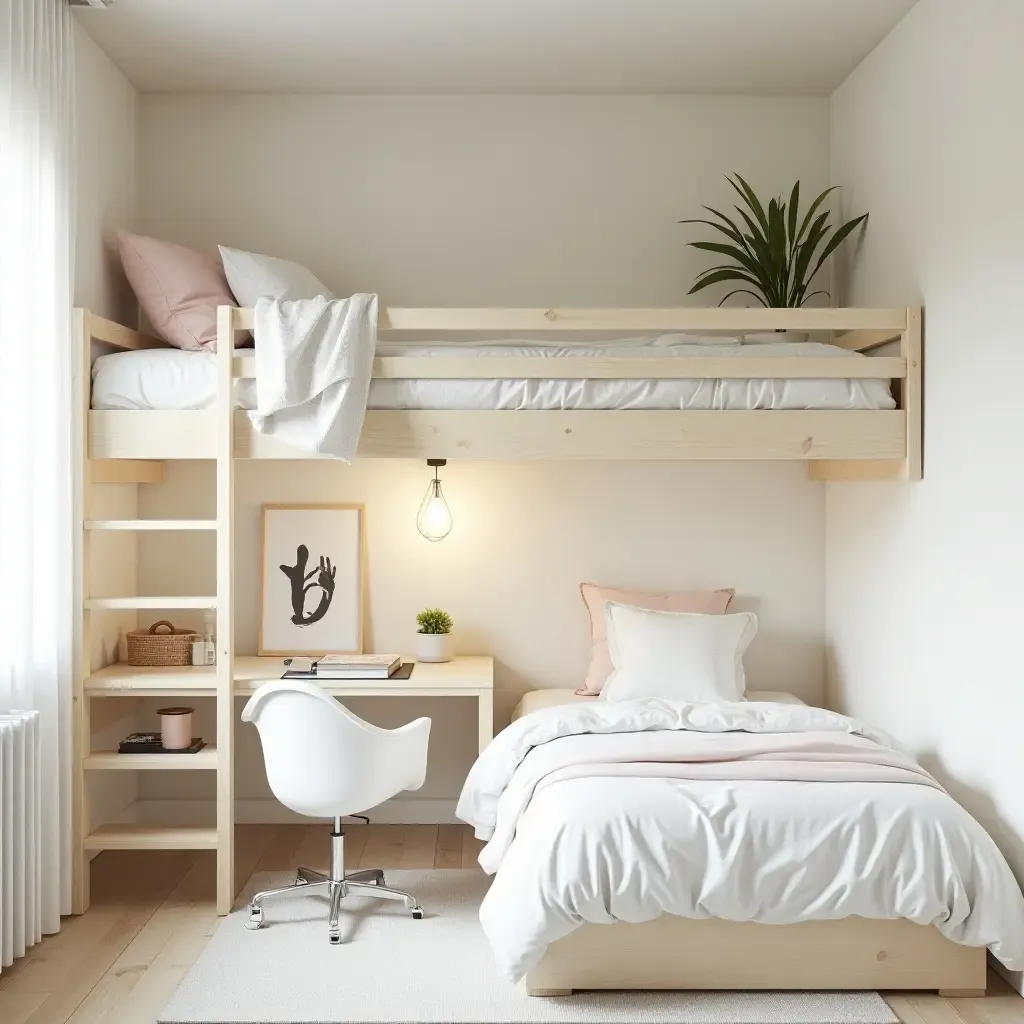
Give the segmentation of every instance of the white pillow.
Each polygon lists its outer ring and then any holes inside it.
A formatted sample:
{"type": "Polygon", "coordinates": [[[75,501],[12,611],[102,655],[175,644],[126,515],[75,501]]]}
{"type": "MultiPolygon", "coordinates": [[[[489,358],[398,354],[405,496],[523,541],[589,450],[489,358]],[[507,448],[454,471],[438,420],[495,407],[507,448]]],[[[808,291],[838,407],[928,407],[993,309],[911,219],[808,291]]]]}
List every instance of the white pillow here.
{"type": "Polygon", "coordinates": [[[613,669],[601,693],[602,700],[622,700],[656,697],[694,702],[740,701],[744,699],[745,685],[742,657],[757,629],[757,618],[750,612],[714,615],[649,610],[607,601],[605,610],[609,648],[613,669]]]}
{"type": "Polygon", "coordinates": [[[219,246],[225,276],[238,304],[244,308],[254,307],[258,299],[263,297],[290,301],[315,298],[319,295],[331,300],[336,296],[308,269],[291,261],[219,246]]]}

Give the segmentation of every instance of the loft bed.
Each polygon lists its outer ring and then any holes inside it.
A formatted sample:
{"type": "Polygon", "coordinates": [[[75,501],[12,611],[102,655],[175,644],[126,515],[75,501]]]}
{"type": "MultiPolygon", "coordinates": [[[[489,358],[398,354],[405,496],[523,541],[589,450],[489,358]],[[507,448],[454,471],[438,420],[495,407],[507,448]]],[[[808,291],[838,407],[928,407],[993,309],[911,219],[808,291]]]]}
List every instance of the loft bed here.
{"type": "MultiPolygon", "coordinates": [[[[236,334],[253,328],[253,311],[220,306],[213,405],[197,410],[93,410],[91,352],[95,341],[122,353],[164,347],[161,342],[81,309],[75,310],[77,447],[74,493],[80,530],[75,553],[75,580],[81,615],[76,643],[73,713],[74,740],[72,908],[82,914],[89,906],[90,856],[103,849],[216,849],[218,914],[228,914],[234,900],[234,696],[281,674],[281,659],[236,658],[234,635],[234,478],[236,460],[314,458],[254,432],[245,411],[234,408],[236,385],[255,374],[252,350],[235,349],[236,334]],[[216,740],[190,768],[216,772],[216,823],[205,826],[91,822],[87,775],[114,770],[181,769],[180,755],[152,754],[143,763],[113,751],[93,750],[94,738],[150,693],[216,701],[216,740]],[[98,532],[208,530],[218,537],[215,595],[112,595],[93,589],[91,543],[98,532]],[[160,677],[162,669],[93,666],[93,643],[105,614],[216,608],[218,662],[214,671],[188,667],[160,677]],[[216,461],[216,518],[162,520],[101,518],[105,484],[159,483],[165,460],[206,459],[216,461]]],[[[360,457],[513,459],[806,460],[812,476],[824,480],[917,480],[921,478],[921,313],[920,309],[678,309],[580,310],[526,309],[385,309],[378,315],[380,332],[529,335],[540,332],[678,332],[743,334],[758,331],[826,332],[834,347],[828,356],[780,354],[752,345],[726,355],[709,346],[699,354],[554,358],[530,356],[382,357],[373,363],[375,380],[662,381],[885,382],[885,408],[763,409],[369,409],[357,451],[360,457]],[[880,354],[882,347],[896,347],[898,355],[880,354]]],[[[967,965],[968,984],[976,984],[984,954],[967,965]]]]}
{"type": "MultiPolygon", "coordinates": [[[[766,355],[763,346],[745,346],[743,354],[724,358],[708,345],[707,354],[659,359],[616,356],[562,360],[536,357],[378,357],[374,364],[374,380],[461,381],[484,380],[692,381],[892,381],[897,408],[731,409],[368,409],[357,454],[369,458],[530,459],[807,460],[816,479],[921,479],[921,317],[919,309],[678,309],[384,309],[378,323],[382,333],[504,334],[519,337],[545,332],[669,332],[742,334],[759,331],[827,332],[830,341],[850,354],[825,358],[766,355]],[[898,343],[898,355],[868,355],[888,343],[898,343]]],[[[218,388],[215,407],[195,410],[97,409],[88,411],[89,458],[100,463],[217,458],[218,411],[231,406],[235,380],[254,377],[255,359],[243,349],[231,352],[236,334],[253,327],[253,311],[222,306],[219,312],[218,388]]],[[[236,409],[229,426],[234,458],[285,459],[316,457],[255,433],[244,410],[236,409]]],[[[81,310],[81,344],[99,340],[124,351],[162,345],[155,340],[81,310]]],[[[152,479],[158,467],[94,466],[94,479],[152,479]]]]}

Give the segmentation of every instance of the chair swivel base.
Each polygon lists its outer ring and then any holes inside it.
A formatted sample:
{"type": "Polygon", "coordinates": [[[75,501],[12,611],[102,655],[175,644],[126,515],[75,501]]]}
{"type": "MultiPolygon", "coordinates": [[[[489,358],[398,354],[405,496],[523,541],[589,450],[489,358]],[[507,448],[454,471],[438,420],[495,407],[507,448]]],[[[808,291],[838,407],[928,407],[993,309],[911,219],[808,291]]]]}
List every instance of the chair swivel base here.
{"type": "Polygon", "coordinates": [[[360,870],[346,875],[344,871],[344,836],[340,826],[337,820],[331,836],[332,857],[330,875],[302,867],[298,869],[295,884],[257,893],[250,900],[247,928],[254,931],[264,925],[263,902],[279,896],[291,896],[308,893],[315,889],[323,889],[330,898],[328,929],[329,943],[341,944],[339,921],[341,900],[350,895],[404,902],[414,919],[423,919],[423,909],[411,894],[386,886],[383,871],[379,869],[360,870]]]}

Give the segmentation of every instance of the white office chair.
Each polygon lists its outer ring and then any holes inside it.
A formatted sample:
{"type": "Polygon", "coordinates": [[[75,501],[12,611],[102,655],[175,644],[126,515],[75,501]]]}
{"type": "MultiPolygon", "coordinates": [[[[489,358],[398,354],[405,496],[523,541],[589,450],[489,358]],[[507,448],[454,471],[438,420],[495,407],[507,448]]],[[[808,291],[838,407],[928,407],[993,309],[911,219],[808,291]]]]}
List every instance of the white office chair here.
{"type": "Polygon", "coordinates": [[[250,902],[248,928],[257,929],[263,925],[263,903],[267,898],[324,888],[330,897],[329,942],[341,943],[338,921],[341,900],[348,894],[403,901],[415,919],[423,918],[423,911],[414,896],[386,886],[382,870],[374,869],[345,874],[342,818],[374,807],[403,790],[420,789],[425,779],[430,718],[421,718],[395,730],[380,729],[360,719],[314,683],[297,680],[283,680],[262,685],[249,700],[242,713],[242,721],[254,723],[260,734],[269,784],[277,799],[294,811],[312,817],[332,817],[330,875],[299,867],[295,885],[257,893],[250,902]]]}

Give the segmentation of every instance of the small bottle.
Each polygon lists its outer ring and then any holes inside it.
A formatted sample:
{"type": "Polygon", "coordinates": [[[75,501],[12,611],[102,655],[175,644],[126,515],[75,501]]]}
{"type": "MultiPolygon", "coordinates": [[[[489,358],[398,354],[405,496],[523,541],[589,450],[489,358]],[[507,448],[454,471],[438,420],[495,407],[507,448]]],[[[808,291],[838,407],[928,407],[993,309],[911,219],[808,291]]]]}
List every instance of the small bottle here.
{"type": "Polygon", "coordinates": [[[201,666],[206,664],[206,645],[205,640],[202,634],[197,633],[191,645],[191,664],[194,666],[201,666]]]}
{"type": "Polygon", "coordinates": [[[204,663],[207,665],[216,665],[216,613],[214,609],[209,609],[204,612],[204,663]]]}

